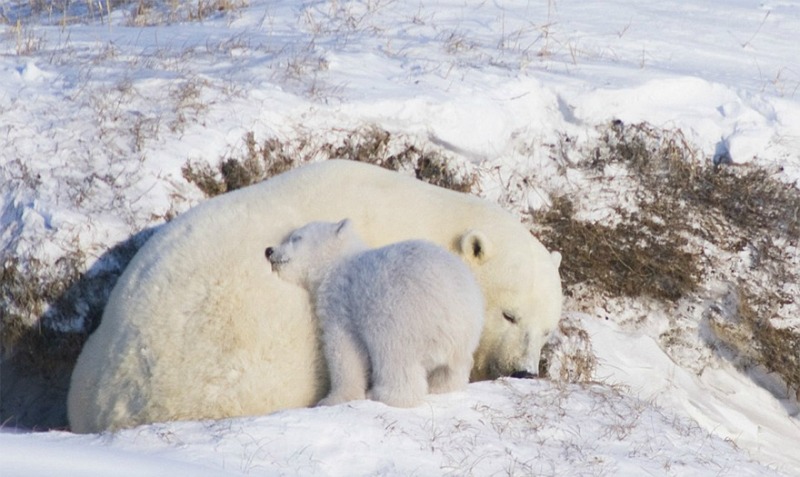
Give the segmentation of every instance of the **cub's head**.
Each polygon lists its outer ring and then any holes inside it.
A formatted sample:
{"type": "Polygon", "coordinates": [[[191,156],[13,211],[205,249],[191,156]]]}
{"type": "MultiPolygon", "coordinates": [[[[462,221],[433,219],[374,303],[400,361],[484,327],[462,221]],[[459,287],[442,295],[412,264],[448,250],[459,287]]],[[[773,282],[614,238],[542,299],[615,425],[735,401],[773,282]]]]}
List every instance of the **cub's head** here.
{"type": "Polygon", "coordinates": [[[475,275],[484,293],[486,307],[485,322],[471,377],[471,381],[492,379],[503,376],[530,377],[537,375],[541,350],[560,320],[563,299],[559,271],[561,256],[558,252],[550,253],[533,237],[528,234],[518,236],[515,240],[507,235],[503,236],[503,247],[498,247],[486,234],[472,229],[459,238],[456,247],[475,275]]]}
{"type": "Polygon", "coordinates": [[[329,222],[312,222],[291,232],[281,244],[274,247],[266,247],[265,255],[272,268],[282,279],[295,284],[308,287],[317,281],[327,268],[346,255],[363,248],[363,244],[349,219],[345,219],[337,223],[329,222]]]}

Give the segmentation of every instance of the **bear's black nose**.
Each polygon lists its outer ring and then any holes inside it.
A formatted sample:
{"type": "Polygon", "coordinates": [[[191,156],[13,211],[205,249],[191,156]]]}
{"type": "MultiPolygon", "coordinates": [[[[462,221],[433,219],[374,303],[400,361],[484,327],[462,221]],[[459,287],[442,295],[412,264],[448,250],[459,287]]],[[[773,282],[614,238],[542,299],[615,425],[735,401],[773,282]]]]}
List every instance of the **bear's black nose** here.
{"type": "Polygon", "coordinates": [[[513,373],[512,373],[510,377],[520,379],[532,379],[537,377],[538,376],[534,374],[527,371],[517,371],[513,373]]]}
{"type": "Polygon", "coordinates": [[[268,260],[274,252],[274,249],[271,247],[267,247],[265,251],[265,255],[268,260]]]}

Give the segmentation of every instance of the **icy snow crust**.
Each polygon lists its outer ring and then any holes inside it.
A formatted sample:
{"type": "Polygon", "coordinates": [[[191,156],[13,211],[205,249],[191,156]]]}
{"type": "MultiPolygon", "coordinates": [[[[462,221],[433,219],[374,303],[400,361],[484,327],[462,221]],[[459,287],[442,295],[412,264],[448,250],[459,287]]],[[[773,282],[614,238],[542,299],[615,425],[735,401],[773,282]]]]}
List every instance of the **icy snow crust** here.
{"type": "MultiPolygon", "coordinates": [[[[563,175],[547,151],[566,136],[585,144],[597,137],[597,126],[615,120],[679,129],[706,156],[700,160],[759,164],[788,184],[800,179],[800,59],[796,42],[800,24],[800,6],[793,2],[764,1],[519,2],[520,6],[486,2],[308,2],[252,0],[246,5],[196,21],[170,14],[170,2],[157,3],[144,19],[133,15],[137,2],[123,3],[108,15],[76,5],[69,15],[27,11],[29,2],[6,2],[0,12],[0,140],[0,249],[4,257],[33,257],[51,265],[68,250],[81,249],[88,267],[111,246],[200,202],[204,195],[180,174],[187,159],[216,163],[245,149],[244,135],[252,130],[258,140],[306,137],[323,144],[350,130],[373,124],[425,147],[440,149],[479,175],[480,194],[521,215],[549,206],[549,195],[563,191],[585,195],[583,217],[607,216],[613,196],[573,171],[563,175]]],[[[54,470],[83,475],[130,474],[403,475],[800,475],[800,427],[796,395],[779,387],[766,388],[704,348],[699,336],[688,348],[664,351],[657,337],[670,325],[697,317],[658,315],[646,301],[618,300],[567,314],[569,319],[587,331],[598,365],[591,385],[506,380],[470,385],[466,393],[433,397],[418,410],[396,410],[371,402],[215,422],[167,423],[100,436],[77,436],[66,433],[0,433],[0,471],[5,475],[49,475],[54,470]]],[[[800,327],[796,302],[774,319],[784,327],[800,327]]]]}

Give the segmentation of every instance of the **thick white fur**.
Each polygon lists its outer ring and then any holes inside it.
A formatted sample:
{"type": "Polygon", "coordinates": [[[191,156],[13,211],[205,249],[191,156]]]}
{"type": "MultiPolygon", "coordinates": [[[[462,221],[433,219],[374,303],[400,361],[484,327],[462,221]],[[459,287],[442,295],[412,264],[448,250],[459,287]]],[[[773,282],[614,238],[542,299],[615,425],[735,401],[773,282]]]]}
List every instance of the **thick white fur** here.
{"type": "Polygon", "coordinates": [[[377,167],[349,161],[326,161],[293,170],[265,182],[203,202],[163,227],[137,253],[111,293],[99,328],[90,336],[76,364],[68,397],[68,415],[73,432],[93,432],[167,420],[206,419],[263,414],[282,409],[313,405],[328,393],[328,376],[319,341],[319,330],[307,292],[278,278],[265,263],[264,247],[279,242],[291,231],[311,221],[334,221],[349,216],[370,248],[408,239],[429,239],[464,258],[484,292],[485,324],[470,379],[487,379],[521,370],[536,372],[541,348],[560,316],[562,296],[556,260],[514,217],[492,204],[478,198],[438,188],[377,167]]]}
{"type": "Polygon", "coordinates": [[[313,222],[295,231],[280,245],[269,250],[270,261],[280,276],[308,289],[315,301],[315,311],[320,321],[324,350],[330,376],[331,391],[318,405],[333,405],[366,397],[368,389],[370,398],[393,406],[412,407],[420,404],[428,392],[444,393],[462,389],[468,382],[473,363],[473,353],[478,344],[483,325],[484,306],[481,291],[470,270],[462,260],[438,245],[422,240],[409,240],[370,250],[360,238],[349,220],[338,222],[313,222]]]}

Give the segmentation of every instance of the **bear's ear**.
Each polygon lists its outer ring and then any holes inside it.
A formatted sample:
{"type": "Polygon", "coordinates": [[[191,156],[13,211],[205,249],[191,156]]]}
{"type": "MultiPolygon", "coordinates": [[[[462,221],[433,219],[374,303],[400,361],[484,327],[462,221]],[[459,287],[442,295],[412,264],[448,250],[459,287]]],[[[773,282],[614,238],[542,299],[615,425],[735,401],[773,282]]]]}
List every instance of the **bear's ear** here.
{"type": "Polygon", "coordinates": [[[352,223],[351,220],[346,218],[338,222],[336,229],[336,234],[337,236],[341,236],[342,232],[352,227],[352,223]]]}
{"type": "Polygon", "coordinates": [[[562,256],[560,252],[556,251],[552,251],[550,255],[551,255],[551,259],[554,264],[557,268],[559,268],[562,260],[562,256]]]}
{"type": "Polygon", "coordinates": [[[466,260],[477,263],[482,263],[491,257],[493,253],[492,243],[482,232],[474,230],[468,230],[461,238],[459,244],[459,250],[466,260]]]}

